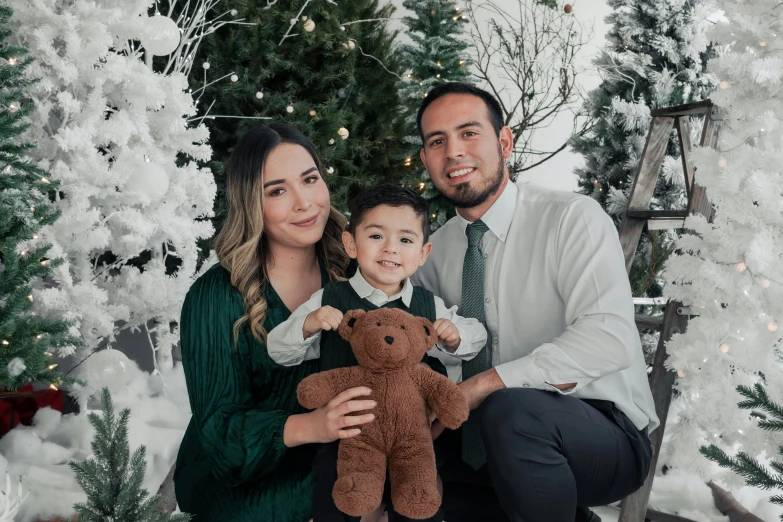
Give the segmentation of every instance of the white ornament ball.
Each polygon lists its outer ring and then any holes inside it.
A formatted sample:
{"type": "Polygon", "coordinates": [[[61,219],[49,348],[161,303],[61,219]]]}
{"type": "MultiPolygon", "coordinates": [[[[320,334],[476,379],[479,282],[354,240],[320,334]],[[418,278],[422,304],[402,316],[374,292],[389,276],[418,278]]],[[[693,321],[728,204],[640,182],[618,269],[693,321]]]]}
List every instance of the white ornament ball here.
{"type": "Polygon", "coordinates": [[[340,31],[344,31],[342,32],[346,31],[346,27],[343,25],[341,25],[340,29],[342,30],[340,31]]]}
{"type": "Polygon", "coordinates": [[[306,32],[311,32],[315,29],[316,25],[314,21],[312,20],[308,20],[304,23],[303,27],[306,32]]]}
{"type": "Polygon", "coordinates": [[[110,348],[95,352],[84,361],[78,370],[78,377],[87,382],[88,386],[97,392],[107,386],[112,393],[122,390],[127,387],[134,375],[137,365],[127,357],[123,352],[110,348]]]}
{"type": "Polygon", "coordinates": [[[239,78],[238,75],[235,74],[230,77],[230,78],[232,82],[237,82],[239,78]]]}
{"type": "Polygon", "coordinates": [[[230,12],[231,16],[235,17],[236,15],[237,17],[238,11],[236,9],[232,9],[230,12]]]}
{"type": "Polygon", "coordinates": [[[117,170],[120,177],[126,180],[121,188],[123,192],[134,193],[143,196],[139,202],[143,205],[155,202],[161,199],[168,192],[169,181],[167,173],[162,166],[154,162],[150,162],[138,157],[119,158],[111,170],[117,170]]]}
{"type": "Polygon", "coordinates": [[[334,172],[334,168],[332,167],[328,167],[326,170],[327,174],[333,174],[334,172]]]}
{"type": "Polygon", "coordinates": [[[289,113],[293,113],[294,111],[294,107],[290,105],[286,107],[286,111],[289,113]]]}
{"type": "Polygon", "coordinates": [[[342,127],[337,131],[338,134],[343,140],[347,140],[350,134],[347,128],[342,127]]]}
{"type": "Polygon", "coordinates": [[[259,91],[260,92],[257,92],[255,96],[256,96],[257,99],[262,99],[263,97],[263,93],[259,91]]]}
{"type": "Polygon", "coordinates": [[[175,21],[166,16],[160,15],[156,15],[149,18],[144,25],[146,34],[140,37],[143,47],[153,55],[158,56],[163,56],[168,55],[175,51],[179,45],[181,36],[179,29],[175,21]]]}
{"type": "Polygon", "coordinates": [[[208,62],[204,62],[202,65],[203,69],[208,70],[210,67],[210,63],[208,62]]]}
{"type": "Polygon", "coordinates": [[[308,16],[304,15],[302,17],[301,15],[301,19],[304,23],[304,21],[308,20],[308,16]]]}
{"type": "Polygon", "coordinates": [[[331,139],[327,142],[331,145],[333,145],[335,142],[335,140],[333,139],[331,139]]]}
{"type": "Polygon", "coordinates": [[[290,25],[292,25],[292,26],[296,24],[297,23],[297,19],[295,18],[293,18],[289,20],[290,25]]]}
{"type": "Polygon", "coordinates": [[[356,44],[355,43],[353,40],[350,40],[346,42],[343,42],[343,47],[347,49],[352,50],[354,49],[356,44]]]}

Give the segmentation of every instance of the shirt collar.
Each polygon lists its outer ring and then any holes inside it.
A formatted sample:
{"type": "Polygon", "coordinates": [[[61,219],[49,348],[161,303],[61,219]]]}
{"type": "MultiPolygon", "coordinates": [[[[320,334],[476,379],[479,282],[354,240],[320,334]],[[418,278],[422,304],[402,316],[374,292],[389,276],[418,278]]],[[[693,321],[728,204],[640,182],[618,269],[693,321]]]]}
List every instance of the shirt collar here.
{"type": "MultiPolygon", "coordinates": [[[[498,198],[480,219],[484,222],[492,233],[504,243],[505,240],[513,218],[518,196],[519,190],[515,183],[509,180],[498,198]]],[[[471,222],[465,219],[457,212],[457,218],[464,234],[467,227],[471,222]]]]}
{"type": "Polygon", "coordinates": [[[357,267],[355,274],[348,280],[354,290],[361,298],[370,300],[373,304],[380,305],[401,298],[406,307],[410,307],[413,291],[413,286],[410,282],[410,278],[406,278],[402,290],[396,294],[388,296],[382,291],[372,286],[361,274],[361,269],[357,267]],[[376,297],[371,300],[370,297],[376,297]]]}

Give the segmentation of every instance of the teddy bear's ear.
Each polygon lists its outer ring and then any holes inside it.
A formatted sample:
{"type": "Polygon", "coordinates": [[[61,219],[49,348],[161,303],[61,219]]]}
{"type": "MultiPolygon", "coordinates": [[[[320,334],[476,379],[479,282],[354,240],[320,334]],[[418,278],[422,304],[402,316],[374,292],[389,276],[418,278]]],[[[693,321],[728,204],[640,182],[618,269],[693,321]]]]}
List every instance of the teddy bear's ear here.
{"type": "Polygon", "coordinates": [[[354,326],[357,320],[367,313],[363,310],[357,309],[348,311],[344,316],[339,327],[338,332],[346,341],[350,342],[352,336],[354,331],[354,326]]]}
{"type": "Polygon", "coordinates": [[[428,345],[430,347],[434,346],[437,342],[438,338],[432,323],[425,318],[421,317],[417,317],[418,321],[420,322],[423,329],[425,335],[427,339],[428,345]]]}

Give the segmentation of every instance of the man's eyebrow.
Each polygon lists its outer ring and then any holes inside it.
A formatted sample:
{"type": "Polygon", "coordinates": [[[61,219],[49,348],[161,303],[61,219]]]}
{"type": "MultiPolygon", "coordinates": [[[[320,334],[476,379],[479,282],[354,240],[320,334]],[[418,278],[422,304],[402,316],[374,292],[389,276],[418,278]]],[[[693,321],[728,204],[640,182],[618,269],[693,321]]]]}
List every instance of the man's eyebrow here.
{"type": "MultiPolygon", "coordinates": [[[[272,180],[265,183],[263,187],[264,189],[270,186],[280,184],[282,184],[286,181],[283,179],[279,179],[275,180],[272,180]]],[[[310,168],[303,172],[300,176],[300,178],[305,176],[309,174],[314,171],[318,172],[315,166],[310,168]]]]}
{"type": "MultiPolygon", "coordinates": [[[[469,127],[479,127],[483,128],[485,126],[481,122],[477,121],[471,121],[460,124],[456,128],[456,130],[460,130],[469,127]]],[[[424,141],[427,141],[436,135],[443,134],[447,131],[440,130],[436,130],[426,134],[424,137],[424,141]]]]}

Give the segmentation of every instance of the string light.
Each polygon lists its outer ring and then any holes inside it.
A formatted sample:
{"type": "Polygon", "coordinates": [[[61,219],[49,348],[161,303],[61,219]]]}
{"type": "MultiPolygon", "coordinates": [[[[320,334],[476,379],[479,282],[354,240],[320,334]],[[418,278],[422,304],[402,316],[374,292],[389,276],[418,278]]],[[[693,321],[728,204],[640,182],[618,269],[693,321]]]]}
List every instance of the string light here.
{"type": "Polygon", "coordinates": [[[2,344],[7,346],[8,344],[9,346],[9,342],[7,340],[3,340],[2,343],[2,344]]]}
{"type": "Polygon", "coordinates": [[[747,268],[744,262],[739,262],[736,267],[739,272],[744,272],[746,269],[747,268]]]}
{"type": "Polygon", "coordinates": [[[725,354],[729,352],[730,348],[728,344],[724,343],[720,345],[720,348],[721,352],[725,354]]]}
{"type": "Polygon", "coordinates": [[[310,110],[309,112],[310,116],[316,116],[317,112],[314,110],[310,110]]]}
{"type": "Polygon", "coordinates": [[[765,279],[763,281],[762,279],[761,285],[764,289],[768,289],[771,285],[771,283],[769,280],[765,279]]]}
{"type": "Polygon", "coordinates": [[[30,302],[34,301],[33,300],[33,296],[31,294],[27,296],[30,302]]]}
{"type": "Polygon", "coordinates": [[[8,63],[13,66],[17,65],[18,62],[16,58],[14,57],[12,57],[8,59],[8,63]]]}
{"type": "Polygon", "coordinates": [[[774,332],[776,331],[778,327],[777,323],[773,321],[774,322],[770,322],[767,326],[770,331],[774,332]]]}
{"type": "Polygon", "coordinates": [[[425,183],[423,182],[421,182],[419,186],[419,187],[422,191],[425,187],[425,183]]]}
{"type": "Polygon", "coordinates": [[[682,370],[679,370],[678,369],[677,374],[680,378],[684,377],[684,372],[682,370]]]}
{"type": "Polygon", "coordinates": [[[720,89],[725,90],[729,88],[729,84],[728,81],[724,81],[726,80],[722,81],[719,84],[720,89]]]}
{"type": "Polygon", "coordinates": [[[54,355],[50,352],[44,352],[44,354],[51,357],[52,356],[54,355]]]}
{"type": "Polygon", "coordinates": [[[50,184],[50,182],[47,178],[43,177],[45,178],[41,178],[41,182],[45,184],[50,184]]]}
{"type": "Polygon", "coordinates": [[[30,207],[31,212],[34,212],[35,211],[35,207],[33,206],[30,207]]]}
{"type": "Polygon", "coordinates": [[[726,159],[722,158],[720,158],[718,162],[719,169],[720,168],[725,168],[727,164],[727,163],[726,159]]]}
{"type": "Polygon", "coordinates": [[[759,43],[759,46],[764,47],[767,45],[765,41],[763,41],[759,43]]]}
{"type": "Polygon", "coordinates": [[[257,92],[255,96],[256,96],[257,99],[262,99],[263,97],[263,93],[259,91],[260,92],[257,92]]]}
{"type": "Polygon", "coordinates": [[[54,363],[56,364],[49,365],[48,368],[50,370],[52,370],[58,366],[58,364],[54,363]]]}
{"type": "Polygon", "coordinates": [[[54,390],[57,391],[58,389],[54,384],[50,384],[50,386],[49,387],[54,390]]]}

